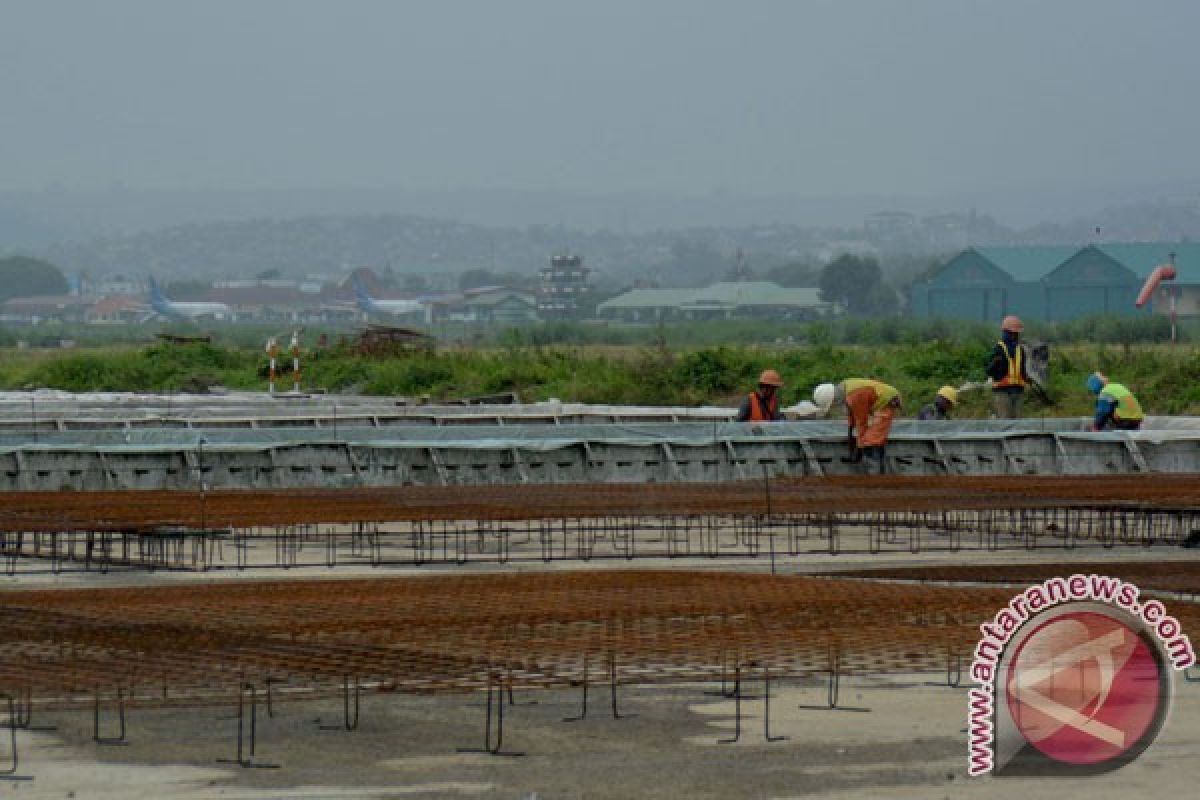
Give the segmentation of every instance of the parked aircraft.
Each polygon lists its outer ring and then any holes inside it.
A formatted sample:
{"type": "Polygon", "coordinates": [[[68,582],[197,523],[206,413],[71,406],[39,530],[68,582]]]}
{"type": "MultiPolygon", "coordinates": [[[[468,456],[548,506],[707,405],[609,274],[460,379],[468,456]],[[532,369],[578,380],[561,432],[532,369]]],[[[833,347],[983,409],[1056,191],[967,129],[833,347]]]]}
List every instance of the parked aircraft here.
{"type": "Polygon", "coordinates": [[[356,302],[359,309],[365,313],[372,314],[402,315],[421,312],[425,309],[420,302],[405,299],[393,300],[376,299],[370,296],[369,292],[359,278],[355,275],[353,282],[356,295],[356,302]]]}
{"type": "Polygon", "coordinates": [[[224,303],[214,302],[178,302],[167,299],[152,276],[149,280],[150,290],[150,304],[152,309],[161,316],[177,319],[193,320],[198,318],[207,317],[220,320],[232,320],[234,316],[232,309],[224,303]]]}

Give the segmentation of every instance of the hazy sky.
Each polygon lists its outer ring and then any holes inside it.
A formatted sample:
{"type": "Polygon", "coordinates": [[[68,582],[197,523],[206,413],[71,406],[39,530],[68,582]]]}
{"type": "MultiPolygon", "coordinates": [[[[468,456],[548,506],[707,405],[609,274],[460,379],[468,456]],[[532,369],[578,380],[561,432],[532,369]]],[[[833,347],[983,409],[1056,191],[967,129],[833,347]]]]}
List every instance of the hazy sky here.
{"type": "Polygon", "coordinates": [[[1198,178],[1195,147],[1200,138],[1199,4],[1190,0],[805,1],[505,0],[403,2],[164,0],[0,0],[0,190],[46,187],[216,188],[369,187],[661,192],[928,193],[1068,187],[1198,178]]]}

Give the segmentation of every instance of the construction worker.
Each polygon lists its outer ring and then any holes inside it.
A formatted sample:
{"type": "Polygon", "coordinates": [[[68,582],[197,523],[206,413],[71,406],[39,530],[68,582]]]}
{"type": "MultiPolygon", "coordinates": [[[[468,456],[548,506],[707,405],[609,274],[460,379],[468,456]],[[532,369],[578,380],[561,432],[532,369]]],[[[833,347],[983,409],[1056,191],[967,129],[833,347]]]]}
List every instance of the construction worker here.
{"type": "Polygon", "coordinates": [[[1002,335],[991,354],[986,371],[993,382],[993,401],[995,416],[1001,419],[1020,419],[1025,387],[1030,381],[1027,369],[1028,353],[1019,340],[1023,329],[1023,322],[1013,314],[1002,319],[1002,335]]]}
{"type": "Polygon", "coordinates": [[[814,403],[827,415],[837,402],[844,404],[848,421],[847,438],[850,460],[856,463],[866,458],[868,473],[883,474],[885,470],[885,449],[890,429],[895,417],[902,405],[902,398],[896,388],[882,382],[869,379],[848,379],[838,384],[823,384],[814,389],[814,403]]]}
{"type": "Polygon", "coordinates": [[[943,386],[937,390],[933,403],[927,405],[922,408],[918,415],[918,420],[948,420],[950,411],[957,405],[958,390],[951,386],[943,386]]]}
{"type": "Polygon", "coordinates": [[[1107,377],[1097,371],[1089,376],[1086,382],[1086,386],[1089,392],[1097,396],[1096,412],[1090,430],[1094,431],[1113,430],[1139,430],[1144,419],[1144,414],[1138,400],[1124,385],[1110,381],[1107,377]]]}
{"type": "Polygon", "coordinates": [[[752,392],[743,400],[738,412],[737,421],[749,421],[753,422],[768,421],[779,421],[785,419],[779,408],[778,391],[783,385],[780,375],[775,369],[767,369],[761,373],[756,391],[752,392]]]}

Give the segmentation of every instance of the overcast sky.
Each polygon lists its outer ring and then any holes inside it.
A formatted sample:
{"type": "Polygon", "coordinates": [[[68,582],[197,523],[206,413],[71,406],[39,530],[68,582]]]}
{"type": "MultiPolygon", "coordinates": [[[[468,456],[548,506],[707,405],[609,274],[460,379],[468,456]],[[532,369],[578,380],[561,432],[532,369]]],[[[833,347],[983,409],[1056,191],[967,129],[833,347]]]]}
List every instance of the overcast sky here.
{"type": "Polygon", "coordinates": [[[548,191],[928,194],[1038,188],[1055,189],[1197,178],[1200,3],[1099,0],[804,1],[504,0],[403,2],[167,0],[0,0],[0,188],[202,188],[385,187],[432,190],[490,188],[548,191]]]}

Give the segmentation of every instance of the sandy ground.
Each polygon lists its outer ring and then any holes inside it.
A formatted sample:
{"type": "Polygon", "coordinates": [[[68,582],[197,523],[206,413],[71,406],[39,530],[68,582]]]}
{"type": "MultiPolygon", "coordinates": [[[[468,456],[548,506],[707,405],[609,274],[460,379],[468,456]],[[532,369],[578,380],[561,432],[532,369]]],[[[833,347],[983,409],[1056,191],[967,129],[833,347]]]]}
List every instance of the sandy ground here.
{"type": "Polygon", "coordinates": [[[130,710],[127,747],[93,744],[91,713],[37,713],[33,724],[57,726],[54,732],[20,732],[18,774],[32,779],[0,782],[0,798],[95,798],[99,800],[171,798],[550,798],[879,798],[938,798],[1087,797],[1093,800],[1131,796],[1192,796],[1200,748],[1200,683],[1180,683],[1171,718],[1157,742],[1139,760],[1110,775],[1079,780],[967,778],[965,771],[966,691],[936,684],[936,676],[907,676],[882,679],[860,678],[843,682],[840,703],[869,711],[823,709],[825,686],[817,683],[777,683],[772,690],[771,735],[788,737],[770,744],[763,739],[761,685],[746,684],[754,698],[744,700],[742,738],[737,744],[718,744],[733,733],[734,702],[713,693],[718,686],[622,687],[619,696],[621,719],[612,719],[607,691],[593,687],[586,720],[563,721],[579,713],[579,690],[518,692],[506,715],[504,749],[522,757],[457,752],[483,744],[483,696],[408,697],[391,694],[364,695],[358,730],[345,731],[340,698],[308,699],[277,705],[274,718],[260,716],[255,759],[279,768],[243,768],[217,762],[236,755],[236,722],[231,709],[130,710]]]}

